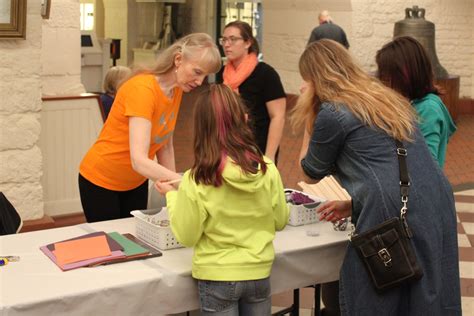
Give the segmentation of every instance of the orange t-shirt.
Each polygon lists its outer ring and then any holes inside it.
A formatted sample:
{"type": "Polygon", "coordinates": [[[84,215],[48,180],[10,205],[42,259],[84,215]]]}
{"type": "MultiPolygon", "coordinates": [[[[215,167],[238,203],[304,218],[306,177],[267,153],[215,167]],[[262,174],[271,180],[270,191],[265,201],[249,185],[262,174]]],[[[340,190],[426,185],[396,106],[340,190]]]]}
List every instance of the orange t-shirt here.
{"type": "Polygon", "coordinates": [[[157,151],[168,142],[174,131],[183,91],[176,87],[172,99],[168,98],[162,91],[154,75],[148,74],[142,74],[133,77],[124,83],[120,88],[115,99],[110,113],[97,140],[82,160],[79,171],[82,176],[96,185],[113,191],[126,191],[136,188],[147,179],[133,170],[131,163],[129,140],[129,117],[142,117],[152,122],[149,153],[149,158],[153,159],[157,151]]]}

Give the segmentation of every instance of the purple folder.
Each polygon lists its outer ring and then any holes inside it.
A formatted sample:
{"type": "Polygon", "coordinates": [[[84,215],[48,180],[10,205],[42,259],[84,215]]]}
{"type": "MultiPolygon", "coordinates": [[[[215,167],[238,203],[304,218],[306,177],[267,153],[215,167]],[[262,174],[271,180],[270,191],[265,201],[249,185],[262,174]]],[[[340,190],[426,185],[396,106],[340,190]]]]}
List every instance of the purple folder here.
{"type": "Polygon", "coordinates": [[[46,245],[46,246],[51,252],[55,250],[55,244],[57,243],[74,240],[86,238],[95,237],[105,235],[107,240],[107,242],[111,251],[123,250],[123,247],[106,233],[102,231],[97,231],[99,232],[96,232],[84,235],[69,239],[53,243],[46,245]]]}

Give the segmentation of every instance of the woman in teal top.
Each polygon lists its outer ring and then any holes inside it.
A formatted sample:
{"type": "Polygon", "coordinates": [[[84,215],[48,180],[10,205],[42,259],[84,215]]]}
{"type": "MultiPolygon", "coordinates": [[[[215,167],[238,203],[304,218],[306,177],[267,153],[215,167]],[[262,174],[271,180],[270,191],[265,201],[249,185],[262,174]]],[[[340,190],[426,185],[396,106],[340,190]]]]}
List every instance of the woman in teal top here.
{"type": "Polygon", "coordinates": [[[377,53],[376,58],[376,62],[378,66],[378,71],[381,81],[410,100],[417,112],[419,117],[419,127],[432,155],[442,169],[444,165],[448,140],[451,135],[455,132],[456,127],[448,111],[440,98],[438,89],[434,86],[432,66],[428,56],[422,45],[413,38],[404,36],[396,38],[382,47],[377,53]]]}

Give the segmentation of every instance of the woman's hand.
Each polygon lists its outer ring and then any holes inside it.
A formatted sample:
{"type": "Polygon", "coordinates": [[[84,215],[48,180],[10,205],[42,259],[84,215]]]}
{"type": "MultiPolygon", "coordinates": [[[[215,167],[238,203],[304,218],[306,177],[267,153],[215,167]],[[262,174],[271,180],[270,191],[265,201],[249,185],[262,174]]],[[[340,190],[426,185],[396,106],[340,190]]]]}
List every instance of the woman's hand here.
{"type": "Polygon", "coordinates": [[[167,143],[159,149],[156,155],[158,163],[149,158],[149,152],[152,126],[151,122],[144,118],[138,117],[130,117],[129,122],[130,152],[132,168],[141,175],[153,181],[165,179],[175,179],[180,177],[175,171],[174,150],[171,136],[167,143]]]}
{"type": "Polygon", "coordinates": [[[176,189],[173,185],[167,181],[157,181],[154,183],[154,187],[160,194],[164,195],[168,192],[176,189]]]}
{"type": "Polygon", "coordinates": [[[352,210],[352,200],[346,200],[344,201],[329,201],[323,204],[316,210],[319,215],[319,220],[329,221],[331,222],[335,222],[343,218],[350,217],[352,210]]]}

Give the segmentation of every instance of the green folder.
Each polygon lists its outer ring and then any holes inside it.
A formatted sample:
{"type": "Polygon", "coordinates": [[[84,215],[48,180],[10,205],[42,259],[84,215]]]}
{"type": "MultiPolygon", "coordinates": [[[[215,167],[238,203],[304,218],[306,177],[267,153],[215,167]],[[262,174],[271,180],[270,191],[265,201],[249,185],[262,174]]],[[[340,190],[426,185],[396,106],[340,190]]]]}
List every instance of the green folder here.
{"type": "Polygon", "coordinates": [[[123,251],[126,256],[132,256],[142,254],[149,253],[149,250],[141,246],[120,234],[116,232],[112,232],[107,234],[122,246],[124,250],[123,251]]]}

